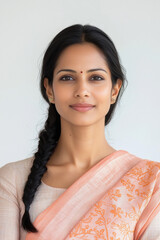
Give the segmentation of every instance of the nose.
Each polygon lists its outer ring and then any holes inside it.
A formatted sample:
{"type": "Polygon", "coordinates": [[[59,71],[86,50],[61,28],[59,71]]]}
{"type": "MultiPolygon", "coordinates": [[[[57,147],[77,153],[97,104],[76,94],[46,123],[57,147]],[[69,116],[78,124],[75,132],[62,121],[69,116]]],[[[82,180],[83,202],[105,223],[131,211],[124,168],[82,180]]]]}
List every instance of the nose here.
{"type": "Polygon", "coordinates": [[[88,97],[90,94],[86,83],[81,81],[81,82],[76,84],[76,88],[74,94],[75,97],[88,97]]]}

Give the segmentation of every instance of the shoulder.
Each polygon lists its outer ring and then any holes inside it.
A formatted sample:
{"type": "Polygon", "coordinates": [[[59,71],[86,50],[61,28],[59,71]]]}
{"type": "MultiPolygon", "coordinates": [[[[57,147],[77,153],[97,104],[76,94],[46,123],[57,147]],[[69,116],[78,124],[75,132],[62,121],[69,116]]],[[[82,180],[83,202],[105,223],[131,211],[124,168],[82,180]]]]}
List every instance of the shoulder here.
{"type": "Polygon", "coordinates": [[[16,194],[19,195],[20,198],[23,191],[24,186],[29,174],[33,163],[34,157],[28,157],[30,158],[23,159],[15,162],[11,162],[5,165],[0,168],[0,188],[2,189],[9,190],[7,191],[11,190],[18,193],[16,194]]]}
{"type": "Polygon", "coordinates": [[[11,162],[6,164],[0,168],[0,176],[1,178],[5,178],[10,179],[11,177],[13,181],[13,177],[16,178],[17,178],[19,174],[20,175],[24,176],[24,175],[29,173],[30,169],[30,168],[32,165],[34,158],[35,157],[32,157],[28,158],[14,162],[11,162]]]}
{"type": "Polygon", "coordinates": [[[138,155],[127,152],[126,157],[128,160],[129,158],[129,163],[131,167],[129,171],[127,172],[126,177],[129,177],[141,185],[142,185],[143,180],[145,182],[149,181],[148,182],[158,185],[160,185],[160,162],[145,158],[137,156],[138,155]]]}
{"type": "Polygon", "coordinates": [[[156,168],[160,170],[160,162],[156,161],[146,158],[140,157],[135,154],[129,153],[131,152],[123,151],[127,153],[130,158],[138,159],[138,161],[139,159],[138,164],[143,164],[147,166],[147,167],[152,166],[158,167],[156,168]]]}

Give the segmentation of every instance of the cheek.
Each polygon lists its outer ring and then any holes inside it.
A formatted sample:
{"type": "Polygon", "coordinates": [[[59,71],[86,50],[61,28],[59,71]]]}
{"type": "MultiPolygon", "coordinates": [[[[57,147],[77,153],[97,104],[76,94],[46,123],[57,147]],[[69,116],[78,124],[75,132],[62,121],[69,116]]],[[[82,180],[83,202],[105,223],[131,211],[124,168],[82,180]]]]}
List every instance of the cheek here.
{"type": "Polygon", "coordinates": [[[61,102],[66,101],[66,99],[69,99],[69,91],[66,91],[68,90],[64,87],[59,86],[55,84],[56,85],[53,85],[54,92],[55,100],[57,103],[63,101],[61,102]]]}
{"type": "Polygon", "coordinates": [[[106,102],[107,105],[107,101],[109,104],[110,96],[110,89],[108,88],[103,87],[101,90],[99,88],[96,92],[95,95],[98,100],[103,103],[104,102],[106,102]]]}

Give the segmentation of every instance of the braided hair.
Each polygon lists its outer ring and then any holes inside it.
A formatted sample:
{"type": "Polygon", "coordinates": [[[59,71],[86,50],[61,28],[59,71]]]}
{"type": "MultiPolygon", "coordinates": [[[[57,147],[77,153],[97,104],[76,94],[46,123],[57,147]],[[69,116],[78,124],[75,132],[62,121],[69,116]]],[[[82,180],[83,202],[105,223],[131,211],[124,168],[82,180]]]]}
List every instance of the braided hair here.
{"type": "Polygon", "coordinates": [[[94,44],[101,49],[105,57],[111,73],[112,86],[116,85],[117,79],[122,79],[122,85],[118,95],[115,103],[111,105],[109,110],[105,118],[105,126],[109,123],[113,115],[119,98],[121,97],[124,90],[124,85],[127,81],[124,73],[125,69],[123,67],[120,63],[120,59],[117,51],[112,41],[107,34],[95,26],[87,25],[75,24],[64,29],[56,35],[50,43],[44,55],[41,72],[40,86],[40,90],[43,97],[49,105],[48,112],[48,117],[44,125],[44,129],[41,130],[39,134],[39,139],[38,148],[34,155],[34,160],[27,180],[25,184],[22,199],[25,207],[25,211],[22,220],[22,225],[25,230],[29,232],[38,232],[38,231],[33,224],[30,219],[29,210],[34,198],[36,192],[41,183],[41,179],[47,169],[46,165],[48,161],[53,153],[55,149],[60,136],[61,131],[60,120],[60,116],[56,109],[55,104],[49,102],[44,85],[44,78],[48,78],[49,85],[52,86],[53,80],[53,74],[58,58],[64,49],[69,46],[73,44],[86,42],[90,42],[94,44]]]}

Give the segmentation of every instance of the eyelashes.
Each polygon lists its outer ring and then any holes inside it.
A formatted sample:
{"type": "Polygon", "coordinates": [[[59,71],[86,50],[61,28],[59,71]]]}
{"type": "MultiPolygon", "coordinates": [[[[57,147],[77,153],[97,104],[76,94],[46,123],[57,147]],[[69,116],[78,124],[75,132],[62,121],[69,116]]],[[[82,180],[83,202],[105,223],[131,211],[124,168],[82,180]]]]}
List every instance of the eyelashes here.
{"type": "MultiPolygon", "coordinates": [[[[69,75],[65,75],[63,76],[58,80],[63,81],[72,81],[75,79],[71,76],[69,75]],[[70,80],[71,77],[73,80],[70,80]]],[[[98,75],[94,75],[90,77],[91,81],[100,81],[104,80],[104,78],[98,75]]]]}
{"type": "Polygon", "coordinates": [[[65,75],[61,77],[60,80],[63,81],[69,81],[69,78],[73,78],[72,77],[68,75],[65,75]]]}

